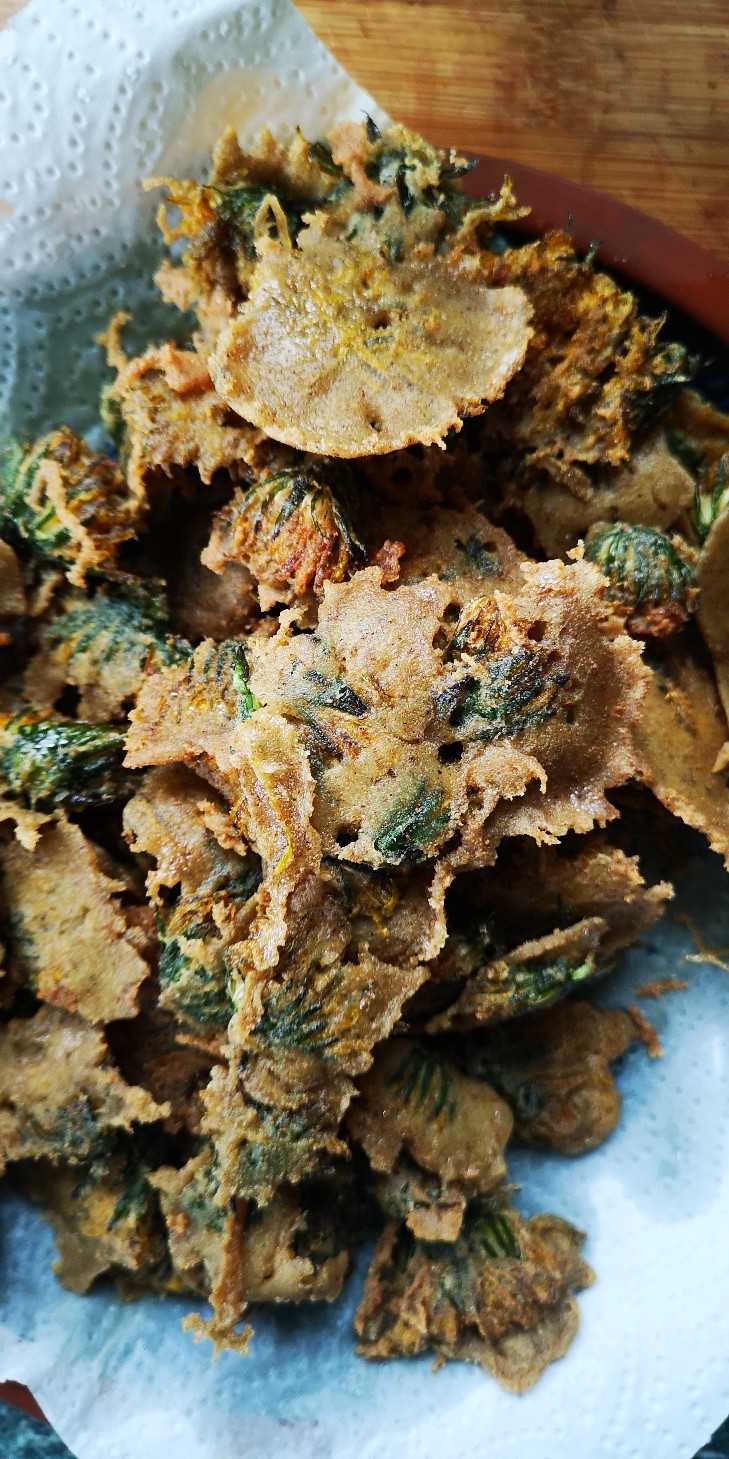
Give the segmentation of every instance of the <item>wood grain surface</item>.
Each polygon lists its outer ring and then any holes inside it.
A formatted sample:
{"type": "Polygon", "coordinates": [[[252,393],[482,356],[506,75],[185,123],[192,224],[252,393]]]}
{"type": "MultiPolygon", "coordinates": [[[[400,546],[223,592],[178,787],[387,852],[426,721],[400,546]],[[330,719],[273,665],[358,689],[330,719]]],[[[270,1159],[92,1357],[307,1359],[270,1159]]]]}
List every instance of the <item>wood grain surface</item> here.
{"type": "MultiPolygon", "coordinates": [[[[729,0],[298,0],[301,12],[346,68],[392,114],[439,144],[490,153],[586,183],[646,212],[728,259],[729,255],[729,0]]],[[[0,0],[0,24],[20,8],[23,0],[0,0]]]]}
{"type": "Polygon", "coordinates": [[[588,184],[646,212],[729,258],[729,0],[481,0],[299,0],[299,9],[346,68],[394,115],[436,143],[492,153],[588,184]]]}

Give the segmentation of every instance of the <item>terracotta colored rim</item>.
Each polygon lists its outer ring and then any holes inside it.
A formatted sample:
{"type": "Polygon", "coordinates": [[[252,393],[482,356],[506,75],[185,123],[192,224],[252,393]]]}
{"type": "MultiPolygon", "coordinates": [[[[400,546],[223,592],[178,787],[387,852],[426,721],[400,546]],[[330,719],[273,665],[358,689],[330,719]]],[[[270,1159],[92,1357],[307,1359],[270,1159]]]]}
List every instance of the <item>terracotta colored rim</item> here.
{"type": "Polygon", "coordinates": [[[27,1388],[20,1384],[13,1381],[0,1383],[0,1401],[18,1409],[31,1417],[44,1420],[44,1415],[27,1388]]]}
{"type": "Polygon", "coordinates": [[[641,212],[585,186],[525,166],[489,156],[481,156],[467,180],[468,191],[478,196],[498,189],[506,172],[511,178],[519,201],[531,207],[530,216],[514,226],[531,235],[566,226],[571,214],[573,237],[580,252],[599,242],[597,257],[601,264],[628,277],[633,282],[647,288],[709,330],[716,337],[729,347],[729,265],[697,244],[641,212]]]}

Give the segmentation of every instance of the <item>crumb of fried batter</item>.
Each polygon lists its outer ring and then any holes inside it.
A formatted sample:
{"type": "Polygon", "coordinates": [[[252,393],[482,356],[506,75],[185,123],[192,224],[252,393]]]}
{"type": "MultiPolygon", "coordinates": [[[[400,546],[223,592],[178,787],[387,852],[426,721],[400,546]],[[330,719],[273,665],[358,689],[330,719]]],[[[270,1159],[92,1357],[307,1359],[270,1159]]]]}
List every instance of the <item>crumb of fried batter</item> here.
{"type": "Polygon", "coordinates": [[[697,949],[696,953],[683,955],[681,961],[689,963],[705,964],[717,967],[723,971],[729,972],[729,964],[726,960],[729,949],[725,947],[713,948],[702,939],[693,921],[687,914],[677,913],[674,920],[683,924],[688,930],[697,949]]]}
{"type": "Polygon", "coordinates": [[[372,557],[372,564],[382,568],[382,584],[389,585],[397,582],[400,575],[400,561],[406,551],[406,546],[402,541],[386,539],[376,554],[372,557]]]}
{"type": "Polygon", "coordinates": [[[638,1040],[643,1043],[650,1057],[654,1059],[662,1057],[664,1052],[658,1032],[635,1004],[630,1004],[627,1010],[634,1024],[638,1040]]]}
{"type": "Polygon", "coordinates": [[[668,993],[688,990],[691,985],[688,981],[671,977],[647,982],[635,990],[635,997],[644,998],[658,999],[668,993]]]}

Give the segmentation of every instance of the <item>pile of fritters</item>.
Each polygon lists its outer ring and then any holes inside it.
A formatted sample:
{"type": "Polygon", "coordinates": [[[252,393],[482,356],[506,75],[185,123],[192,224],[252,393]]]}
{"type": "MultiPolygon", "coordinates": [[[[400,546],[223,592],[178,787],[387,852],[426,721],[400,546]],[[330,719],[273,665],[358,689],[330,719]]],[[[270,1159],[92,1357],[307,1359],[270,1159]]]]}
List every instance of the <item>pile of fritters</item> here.
{"type": "Polygon", "coordinates": [[[0,1156],[44,1207],[58,1235],[60,1280],[79,1293],[110,1273],[127,1295],[154,1289],[207,1297],[213,1316],[189,1319],[194,1331],[245,1351],[255,1304],[336,1299],[357,1243],[381,1228],[355,1321],[361,1352],[372,1359],[431,1352],[478,1363],[519,1392],[567,1349],[578,1323],[574,1294],[592,1281],[579,1232],[555,1214],[525,1220],[508,1183],[507,1146],[515,1140],[579,1156],[608,1137],[621,1113],[611,1067],[646,1030],[626,1012],[592,1006],[587,987],[658,919],[672,887],[646,884],[620,811],[681,818],[729,856],[727,583],[729,422],[688,388],[694,365],[620,285],[577,256],[566,233],[524,243],[507,231],[520,212],[510,191],[477,201],[464,190],[465,164],[396,126],[381,134],[371,123],[341,125],[327,142],[262,138],[250,154],[224,135],[208,183],[168,182],[161,224],[171,251],[157,278],[166,299],[197,316],[192,340],[125,357],[122,315],[105,338],[116,376],[101,400],[110,449],[99,456],[63,426],[33,444],[6,445],[0,502],[1,772],[0,1156]]]}

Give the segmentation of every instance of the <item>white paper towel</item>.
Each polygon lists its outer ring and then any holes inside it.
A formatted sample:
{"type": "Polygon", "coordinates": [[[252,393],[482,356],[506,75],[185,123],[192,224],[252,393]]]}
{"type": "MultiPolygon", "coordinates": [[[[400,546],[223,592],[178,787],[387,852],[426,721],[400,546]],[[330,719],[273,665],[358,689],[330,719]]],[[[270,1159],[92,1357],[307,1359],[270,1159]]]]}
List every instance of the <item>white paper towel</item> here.
{"type": "Polygon", "coordinates": [[[54,0],[32,0],[0,36],[0,200],[0,335],[0,415],[28,434],[60,419],[85,432],[95,423],[102,359],[95,341],[115,308],[134,310],[140,342],[176,327],[175,312],[158,304],[151,276],[160,248],[154,217],[160,197],[142,191],[145,177],[201,170],[225,124],[235,125],[242,139],[251,139],[265,124],[321,135],[340,117],[361,117],[366,110],[382,122],[386,115],[348,76],[286,0],[54,0]]]}
{"type": "MultiPolygon", "coordinates": [[[[436,1459],[688,1459],[729,1411],[729,974],[712,966],[684,968],[679,959],[693,948],[687,930],[670,915],[645,946],[628,954],[621,973],[602,987],[608,1001],[624,1001],[640,980],[689,972],[692,990],[654,1006],[667,1054],[659,1064],[636,1050],[620,1075],[626,1117],[604,1148],[577,1162],[532,1153],[512,1156],[511,1175],[522,1182],[526,1213],[550,1208],[584,1227],[599,1283],[580,1299],[583,1325],[572,1351],[523,1399],[509,1397],[479,1371],[454,1364],[434,1376],[427,1360],[372,1367],[354,1356],[351,1323],[361,1272],[336,1308],[263,1312],[247,1360],[227,1353],[213,1366],[210,1344],[195,1346],[179,1325],[190,1303],[154,1298],[129,1307],[104,1290],[82,1299],[62,1291],[50,1275],[53,1241],[39,1213],[9,1191],[0,1199],[0,1377],[25,1381],[79,1459],[436,1459]]],[[[176,316],[155,303],[150,277],[156,251],[151,222],[156,203],[139,186],[146,175],[199,169],[224,123],[232,121],[245,139],[266,123],[318,134],[336,117],[383,114],[346,76],[285,0],[232,4],[227,0],[34,0],[0,38],[0,194],[12,209],[0,215],[0,403],[4,425],[28,433],[66,421],[85,431],[93,427],[102,368],[94,338],[116,307],[136,310],[140,341],[169,334],[176,316]]],[[[727,875],[697,841],[682,900],[709,943],[729,944],[727,875]]]]}

